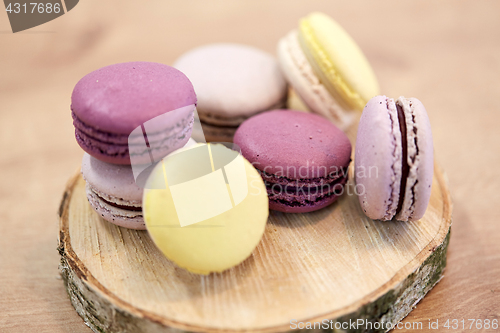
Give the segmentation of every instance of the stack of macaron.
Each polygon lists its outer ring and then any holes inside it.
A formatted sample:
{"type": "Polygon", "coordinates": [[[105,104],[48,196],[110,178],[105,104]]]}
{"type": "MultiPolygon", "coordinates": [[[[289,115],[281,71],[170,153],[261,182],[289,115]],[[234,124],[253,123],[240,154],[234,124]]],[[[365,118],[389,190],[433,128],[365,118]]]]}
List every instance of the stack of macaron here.
{"type": "MultiPolygon", "coordinates": [[[[394,132],[401,119],[394,120],[394,107],[390,107],[389,116],[373,111],[373,98],[380,93],[377,80],[364,54],[347,32],[329,16],[315,12],[300,20],[298,29],[292,31],[278,42],[278,62],[270,55],[253,47],[236,44],[211,44],[194,49],[179,57],[172,67],[151,63],[132,63],[112,65],[88,74],[76,85],[72,98],[72,108],[77,141],[86,152],[82,166],[83,176],[87,182],[89,202],[107,220],[122,226],[144,228],[141,209],[142,190],[145,179],[140,179],[139,173],[172,151],[183,146],[191,135],[194,112],[198,112],[202,133],[192,133],[202,141],[236,142],[243,154],[259,172],[266,185],[271,209],[287,212],[308,212],[323,208],[334,202],[343,191],[351,156],[351,144],[343,132],[358,119],[364,106],[369,102],[360,123],[356,154],[356,171],[370,165],[380,169],[384,177],[363,179],[358,174],[357,183],[366,190],[360,197],[360,203],[368,216],[379,219],[418,219],[427,204],[429,195],[422,186],[429,188],[432,177],[432,159],[423,166],[415,167],[423,158],[423,141],[432,148],[431,134],[409,140],[398,138],[414,132],[416,125],[394,139],[394,132]],[[382,140],[376,135],[388,135],[377,116],[391,122],[391,140],[382,140]],[[417,149],[420,155],[409,157],[410,165],[397,159],[407,159],[407,149],[417,149]],[[283,108],[287,105],[299,105],[306,113],[283,108]],[[381,196],[379,192],[388,186],[391,190],[389,195],[381,196]],[[394,161],[388,166],[372,165],[383,161],[394,161]],[[172,115],[153,125],[150,120],[172,115]],[[392,151],[393,157],[385,157],[384,151],[392,151]],[[426,172],[426,180],[417,180],[426,172]],[[386,185],[388,179],[394,180],[393,184],[386,185]],[[413,142],[413,147],[401,148],[413,142]],[[370,154],[378,158],[367,159],[370,154]],[[386,212],[381,216],[378,208],[386,212]],[[144,166],[135,168],[131,164],[144,166]]],[[[412,110],[422,103],[411,102],[412,110]]],[[[426,111],[413,111],[424,115],[426,111]]]]}
{"type": "Polygon", "coordinates": [[[148,229],[153,239],[166,256],[190,271],[205,274],[234,266],[249,256],[262,236],[270,209],[287,213],[307,213],[330,206],[344,193],[352,154],[351,143],[343,131],[359,121],[355,152],[355,187],[361,208],[370,219],[416,221],[424,215],[430,197],[433,174],[433,144],[429,120],[425,109],[418,99],[401,97],[396,100],[380,95],[377,80],[365,56],[347,32],[331,18],[321,13],[312,13],[301,20],[298,29],[292,31],[278,42],[278,61],[270,55],[252,47],[236,44],[216,44],[199,47],[181,56],[172,67],[158,63],[138,62],[116,64],[96,70],[80,80],[73,91],[71,107],[77,142],[85,152],[82,163],[82,172],[90,205],[103,219],[120,226],[135,229],[148,229]],[[178,187],[170,190],[165,174],[174,174],[173,187],[195,179],[202,184],[205,176],[218,181],[220,192],[227,200],[227,209],[215,215],[214,197],[202,197],[197,189],[198,207],[190,207],[194,194],[178,187]],[[229,228],[155,228],[181,224],[181,212],[176,210],[180,202],[187,207],[183,212],[192,218],[205,208],[209,217],[200,222],[229,228]],[[170,153],[193,143],[191,135],[201,141],[233,142],[244,158],[222,145],[204,144],[183,151],[193,159],[182,161],[183,155],[170,153]],[[258,179],[256,197],[245,199],[247,186],[255,175],[258,179]],[[219,155],[225,162],[238,161],[227,168],[216,160],[219,155]],[[159,187],[144,191],[145,183],[159,187]],[[199,121],[199,133],[192,126],[199,121]],[[175,191],[182,194],[182,200],[176,198],[175,191]],[[240,202],[233,198],[241,194],[240,202]]]}
{"type": "Polygon", "coordinates": [[[76,139],[81,148],[85,151],[82,163],[82,173],[86,183],[87,197],[91,205],[105,220],[123,227],[135,229],[145,229],[141,206],[143,189],[137,181],[141,175],[162,158],[173,151],[186,145],[191,136],[196,102],[196,97],[193,87],[185,75],[172,67],[158,63],[142,62],[130,62],[117,64],[101,68],[85,76],[76,85],[71,96],[71,107],[76,139]]]}

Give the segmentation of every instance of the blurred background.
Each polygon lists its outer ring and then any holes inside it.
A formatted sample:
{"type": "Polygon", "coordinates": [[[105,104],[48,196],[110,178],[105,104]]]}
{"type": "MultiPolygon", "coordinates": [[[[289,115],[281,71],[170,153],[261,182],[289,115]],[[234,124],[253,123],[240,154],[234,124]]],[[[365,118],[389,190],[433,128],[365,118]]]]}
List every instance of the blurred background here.
{"type": "Polygon", "coordinates": [[[392,97],[418,97],[427,108],[433,129],[436,159],[448,175],[454,206],[452,234],[445,277],[404,321],[419,321],[455,319],[492,319],[500,317],[500,212],[495,210],[500,202],[500,132],[497,128],[500,120],[500,109],[496,100],[500,95],[500,1],[433,1],[300,1],[292,0],[188,1],[154,0],[149,1],[83,0],[71,11],[55,20],[26,31],[13,34],[3,7],[0,15],[0,332],[90,332],[70,304],[58,272],[59,257],[56,250],[58,229],[57,209],[67,180],[78,170],[83,152],[75,142],[70,109],[70,98],[73,87],[82,76],[102,66],[125,61],[151,61],[172,64],[178,56],[194,47],[215,42],[232,42],[252,45],[274,54],[278,40],[297,25],[299,19],[312,11],[322,11],[336,19],[359,44],[371,63],[380,82],[382,93],[392,97]]]}

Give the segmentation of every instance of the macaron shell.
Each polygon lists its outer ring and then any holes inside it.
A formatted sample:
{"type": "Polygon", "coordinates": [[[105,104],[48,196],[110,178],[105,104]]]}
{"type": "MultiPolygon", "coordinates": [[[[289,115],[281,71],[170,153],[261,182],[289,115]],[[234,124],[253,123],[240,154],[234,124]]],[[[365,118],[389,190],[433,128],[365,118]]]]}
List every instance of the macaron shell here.
{"type": "MultiPolygon", "coordinates": [[[[119,226],[131,229],[144,230],[146,227],[144,222],[142,210],[132,210],[124,209],[114,206],[108,203],[113,203],[122,206],[142,207],[142,202],[143,188],[136,185],[131,166],[116,165],[103,162],[85,153],[82,162],[82,174],[86,183],[86,190],[87,198],[90,204],[97,213],[105,220],[119,226]]],[[[194,140],[190,139],[183,148],[188,148],[197,144],[194,140]]],[[[171,154],[175,154],[179,149],[171,154]]]]}
{"type": "MultiPolygon", "coordinates": [[[[185,163],[193,164],[191,158],[200,159],[202,155],[192,155],[193,149],[188,157],[179,155],[166,159],[155,168],[148,179],[148,189],[144,191],[144,214],[149,234],[157,246],[165,255],[179,266],[195,273],[206,274],[223,271],[237,265],[250,256],[263,235],[269,212],[266,190],[262,180],[258,173],[249,162],[240,156],[244,172],[237,178],[230,178],[228,186],[236,185],[241,180],[249,191],[245,197],[231,208],[221,213],[189,225],[182,226],[178,207],[188,207],[193,205],[192,198],[187,196],[179,197],[174,195],[174,186],[194,186],[193,190],[198,189],[190,182],[203,177],[198,177],[199,169],[179,168],[185,170],[182,175],[187,181],[171,185],[177,181],[171,178],[166,180],[164,175],[169,174],[169,170],[175,171],[185,163]]],[[[233,156],[238,154],[221,145],[210,145],[212,157],[214,161],[223,156],[233,156]]],[[[193,208],[200,214],[210,213],[214,206],[208,200],[193,208]]],[[[214,196],[214,193],[201,191],[201,195],[214,196]]],[[[222,196],[215,199],[221,202],[222,196]]],[[[191,148],[196,149],[202,145],[191,148]]]]}
{"type": "Polygon", "coordinates": [[[404,221],[410,220],[411,221],[418,220],[424,216],[430,197],[434,170],[433,149],[433,141],[430,123],[426,110],[422,103],[417,98],[409,98],[399,97],[396,103],[399,103],[405,111],[408,139],[408,155],[409,175],[407,180],[405,194],[402,209],[396,217],[396,219],[404,221]]]}
{"type": "Polygon", "coordinates": [[[130,62],[106,66],[88,74],[77,83],[73,91],[71,99],[71,108],[78,118],[84,123],[100,131],[127,135],[133,130],[145,122],[166,112],[197,103],[196,96],[192,85],[188,78],[177,69],[163,64],[148,62],[130,62]]]}
{"type": "Polygon", "coordinates": [[[303,213],[318,210],[334,202],[342,192],[347,177],[346,171],[350,162],[351,150],[351,145],[346,135],[334,125],[324,118],[318,115],[291,110],[273,110],[253,117],[243,123],[238,129],[235,135],[234,141],[241,149],[242,155],[250,161],[264,179],[271,209],[289,213],[303,213]]]}
{"type": "Polygon", "coordinates": [[[133,204],[140,204],[142,201],[143,189],[136,184],[131,165],[119,165],[107,163],[93,157],[86,153],[85,152],[82,161],[82,174],[84,179],[95,189],[112,197],[116,197],[133,204]]]}
{"type": "Polygon", "coordinates": [[[158,160],[184,145],[191,136],[194,120],[195,105],[189,105],[161,115],[151,119],[142,124],[143,127],[138,127],[129,134],[119,134],[109,133],[97,130],[85,124],[73,113],[76,140],[82,149],[94,157],[108,163],[128,165],[132,163],[137,164],[145,164],[151,162],[151,156],[158,160]],[[147,146],[144,135],[143,128],[145,131],[149,146],[147,146]]]}
{"type": "Polygon", "coordinates": [[[306,57],[299,43],[298,37],[298,33],[295,29],[279,41],[277,51],[280,65],[284,74],[297,94],[310,111],[321,115],[328,119],[342,129],[346,129],[352,124],[355,119],[355,113],[350,109],[345,109],[332,97],[330,93],[317,76],[306,57]]]}
{"type": "Polygon", "coordinates": [[[402,156],[402,148],[401,135],[395,101],[384,96],[376,96],[369,101],[365,107],[359,123],[355,152],[355,169],[356,191],[358,195],[360,206],[368,217],[379,220],[389,220],[393,218],[396,212],[399,199],[402,170],[401,160],[402,156]]]}
{"type": "Polygon", "coordinates": [[[86,183],[86,189],[87,199],[94,210],[105,220],[109,222],[124,228],[140,230],[145,230],[146,228],[143,217],[142,211],[132,211],[118,208],[107,203],[98,196],[92,189],[89,183],[86,183]]]}
{"type": "Polygon", "coordinates": [[[341,100],[357,110],[361,110],[369,99],[379,94],[379,87],[374,73],[369,63],[360,48],[344,29],[330,17],[322,13],[315,12],[300,20],[299,39],[306,55],[313,68],[327,88],[334,96],[338,94],[341,100]]]}
{"type": "Polygon", "coordinates": [[[276,60],[269,54],[253,47],[237,44],[213,44],[194,49],[182,56],[175,62],[174,66],[186,74],[194,85],[198,98],[198,112],[202,121],[212,118],[212,124],[237,126],[245,119],[259,112],[267,110],[285,102],[287,90],[287,85],[276,60]]]}
{"type": "Polygon", "coordinates": [[[314,114],[290,110],[274,110],[259,114],[245,121],[238,129],[233,140],[241,149],[242,154],[258,169],[271,174],[277,174],[287,172],[284,176],[292,179],[303,178],[309,179],[327,176],[335,168],[343,167],[349,164],[352,147],[347,137],[342,131],[322,117],[314,114]],[[287,170],[294,170],[295,175],[289,174],[287,170]]]}

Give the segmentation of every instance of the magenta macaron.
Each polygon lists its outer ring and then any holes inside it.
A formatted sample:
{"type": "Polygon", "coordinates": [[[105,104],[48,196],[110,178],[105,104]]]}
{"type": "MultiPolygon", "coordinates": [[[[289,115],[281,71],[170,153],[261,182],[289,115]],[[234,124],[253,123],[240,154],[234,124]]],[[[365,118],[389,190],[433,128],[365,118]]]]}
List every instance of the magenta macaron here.
{"type": "Polygon", "coordinates": [[[192,84],[184,74],[170,66],[148,62],[130,62],[116,64],[101,68],[88,74],[77,83],[71,96],[71,107],[76,139],[81,148],[92,156],[102,161],[115,164],[131,164],[131,154],[141,163],[148,163],[152,157],[156,160],[183,146],[191,136],[195,108],[197,100],[192,84]]]}
{"type": "Polygon", "coordinates": [[[344,133],[334,125],[324,118],[318,115],[289,110],[275,110],[259,114],[243,122],[235,133],[234,141],[241,149],[242,154],[259,171],[266,185],[270,209],[291,213],[302,213],[318,210],[331,204],[342,194],[347,177],[347,170],[350,163],[351,151],[351,143],[344,133]]]}
{"type": "Polygon", "coordinates": [[[426,110],[423,105],[418,99],[400,97],[396,100],[383,96],[376,96],[369,101],[365,107],[359,123],[355,153],[355,167],[356,189],[361,207],[368,217],[379,220],[390,220],[413,221],[422,218],[426,210],[430,198],[434,164],[433,159],[433,142],[430,123],[426,110]]]}

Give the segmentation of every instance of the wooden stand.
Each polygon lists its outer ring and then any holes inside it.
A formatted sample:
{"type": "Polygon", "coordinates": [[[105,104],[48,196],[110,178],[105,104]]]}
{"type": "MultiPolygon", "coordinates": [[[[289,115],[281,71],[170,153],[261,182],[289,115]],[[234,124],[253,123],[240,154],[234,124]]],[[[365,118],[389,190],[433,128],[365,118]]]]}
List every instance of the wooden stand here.
{"type": "Polygon", "coordinates": [[[178,267],[163,256],[156,248],[146,231],[134,231],[121,228],[104,221],[90,207],[86,198],[83,179],[78,173],[69,182],[60,206],[60,225],[59,250],[61,257],[60,270],[73,306],[89,327],[96,332],[283,332],[315,323],[317,331],[328,328],[342,328],[342,323],[362,319],[366,323],[353,330],[351,326],[342,331],[362,331],[373,326],[373,331],[385,331],[388,324],[395,324],[405,317],[417,303],[441,279],[446,262],[446,252],[449,239],[452,206],[446,183],[440,170],[436,169],[429,207],[423,219],[416,222],[381,222],[368,219],[360,209],[351,179],[346,187],[347,192],[335,204],[316,212],[305,214],[285,214],[272,211],[262,240],[251,256],[240,265],[223,273],[204,276],[192,274],[178,267]]]}

